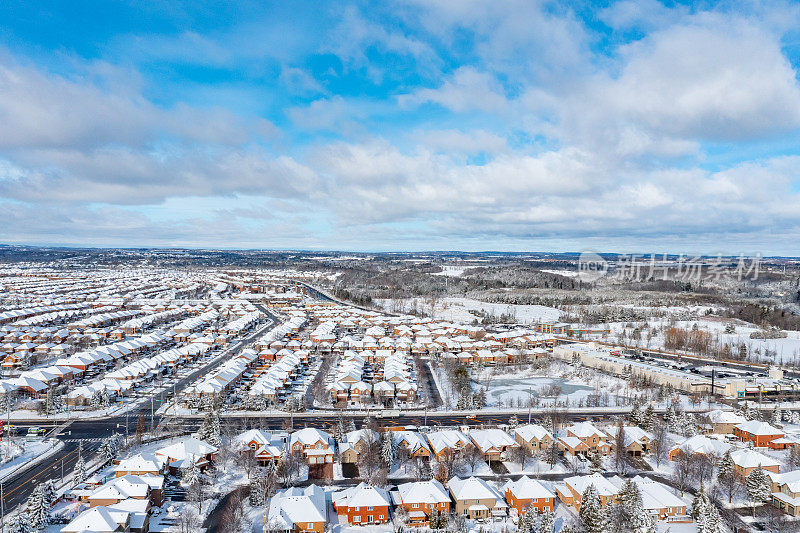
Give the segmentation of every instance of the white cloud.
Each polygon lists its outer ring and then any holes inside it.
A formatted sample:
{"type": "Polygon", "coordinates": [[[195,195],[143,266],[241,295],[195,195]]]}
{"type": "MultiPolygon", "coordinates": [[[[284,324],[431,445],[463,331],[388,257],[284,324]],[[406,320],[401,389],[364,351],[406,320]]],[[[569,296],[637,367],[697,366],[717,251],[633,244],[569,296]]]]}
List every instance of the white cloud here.
{"type": "Polygon", "coordinates": [[[419,89],[409,94],[399,95],[398,102],[403,106],[417,105],[427,103],[436,103],[457,113],[476,110],[489,112],[502,113],[507,109],[508,103],[501,86],[492,75],[485,72],[481,72],[471,67],[460,67],[453,74],[451,78],[445,81],[440,87],[433,89],[427,88],[419,89]]]}

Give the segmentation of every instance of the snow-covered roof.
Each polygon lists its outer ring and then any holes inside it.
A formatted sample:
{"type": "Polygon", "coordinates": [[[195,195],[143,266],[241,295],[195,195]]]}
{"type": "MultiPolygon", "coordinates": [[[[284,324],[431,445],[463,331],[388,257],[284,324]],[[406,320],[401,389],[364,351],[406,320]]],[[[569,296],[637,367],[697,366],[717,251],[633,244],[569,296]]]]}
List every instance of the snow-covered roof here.
{"type": "Polygon", "coordinates": [[[511,492],[517,499],[523,499],[554,498],[555,496],[551,491],[546,488],[538,481],[530,478],[526,476],[522,476],[519,480],[507,482],[503,488],[503,492],[511,492]]]}

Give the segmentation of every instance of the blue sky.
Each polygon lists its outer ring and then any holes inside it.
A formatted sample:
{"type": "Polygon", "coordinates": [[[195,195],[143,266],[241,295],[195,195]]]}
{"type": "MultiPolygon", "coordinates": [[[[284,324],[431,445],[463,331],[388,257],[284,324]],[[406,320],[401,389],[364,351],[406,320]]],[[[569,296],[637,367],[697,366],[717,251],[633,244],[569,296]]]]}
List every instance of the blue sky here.
{"type": "Polygon", "coordinates": [[[800,5],[789,2],[660,3],[654,0],[589,3],[571,2],[401,0],[376,2],[5,2],[0,5],[0,219],[0,241],[10,243],[109,246],[170,246],[376,250],[603,250],[627,252],[798,254],[800,231],[800,5]]]}

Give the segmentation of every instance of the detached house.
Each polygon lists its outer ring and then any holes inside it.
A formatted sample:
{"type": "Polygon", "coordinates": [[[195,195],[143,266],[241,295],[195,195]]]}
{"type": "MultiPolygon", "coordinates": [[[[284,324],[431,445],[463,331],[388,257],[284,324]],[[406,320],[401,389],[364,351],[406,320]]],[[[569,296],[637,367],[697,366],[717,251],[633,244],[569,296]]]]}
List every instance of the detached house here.
{"type": "Polygon", "coordinates": [[[767,447],[771,441],[784,437],[785,435],[783,431],[765,422],[752,420],[735,425],[733,434],[743,442],[750,442],[756,447],[767,447]]]}
{"type": "Polygon", "coordinates": [[[619,489],[617,485],[610,480],[597,473],[595,474],[569,477],[555,487],[559,500],[566,505],[572,506],[576,511],[580,510],[581,503],[583,494],[590,485],[594,485],[599,495],[601,505],[604,506],[611,502],[616,501],[619,495],[619,489]]]}
{"type": "Polygon", "coordinates": [[[430,514],[434,511],[441,513],[449,513],[451,500],[450,495],[440,482],[435,480],[399,484],[397,491],[391,493],[395,507],[402,507],[407,511],[409,519],[408,524],[413,527],[428,527],[430,514]]]}
{"type": "Polygon", "coordinates": [[[539,481],[529,478],[523,475],[519,480],[507,482],[503,488],[506,501],[511,508],[516,510],[520,516],[524,515],[531,505],[536,508],[538,513],[542,513],[546,511],[553,511],[555,504],[555,495],[543,486],[539,481]]]}
{"type": "Polygon", "coordinates": [[[388,493],[383,489],[377,488],[362,482],[358,486],[336,492],[332,496],[334,508],[341,522],[346,522],[351,525],[385,524],[389,522],[389,509],[391,504],[388,493]]]}
{"type": "Polygon", "coordinates": [[[474,477],[462,480],[454,476],[447,485],[455,505],[455,512],[463,515],[471,519],[484,520],[494,516],[506,516],[508,507],[501,493],[495,488],[482,479],[474,477]]]}
{"type": "Polygon", "coordinates": [[[302,453],[310,465],[332,463],[334,453],[332,445],[333,440],[328,433],[314,428],[305,428],[291,434],[289,446],[292,452],[298,452],[302,453]]]}
{"type": "Polygon", "coordinates": [[[292,487],[276,493],[270,500],[269,507],[265,521],[266,529],[270,531],[288,531],[294,533],[324,533],[327,520],[327,504],[325,491],[316,485],[311,485],[304,488],[292,487]]]}
{"type": "Polygon", "coordinates": [[[769,472],[776,473],[780,472],[780,463],[777,461],[757,451],[750,449],[740,449],[731,452],[730,456],[734,464],[734,470],[743,478],[749,476],[756,468],[760,467],[769,472]]]}
{"type": "Polygon", "coordinates": [[[553,435],[542,426],[534,424],[529,424],[515,428],[513,432],[515,441],[522,446],[524,446],[533,451],[546,449],[553,445],[553,435]]]}
{"type": "Polygon", "coordinates": [[[469,433],[470,438],[475,446],[480,449],[484,457],[488,461],[498,461],[504,459],[508,450],[512,448],[516,448],[520,446],[508,433],[499,429],[486,429],[482,430],[474,430],[469,433]]]}
{"type": "Polygon", "coordinates": [[[573,425],[566,429],[566,436],[576,438],[583,442],[589,450],[606,456],[611,450],[611,445],[608,441],[608,435],[597,428],[591,422],[582,422],[573,425]]]}

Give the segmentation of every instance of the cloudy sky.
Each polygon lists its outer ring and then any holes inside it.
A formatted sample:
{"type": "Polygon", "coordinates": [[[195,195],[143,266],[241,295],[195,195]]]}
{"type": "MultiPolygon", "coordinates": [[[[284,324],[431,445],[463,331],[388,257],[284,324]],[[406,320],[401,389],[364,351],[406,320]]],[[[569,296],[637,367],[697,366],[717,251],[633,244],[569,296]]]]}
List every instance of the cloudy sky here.
{"type": "Polygon", "coordinates": [[[34,244],[403,250],[595,250],[627,252],[800,254],[800,5],[794,2],[660,3],[656,0],[601,2],[588,8],[584,2],[385,0],[374,2],[172,2],[9,1],[0,3],[0,242],[34,244]]]}

